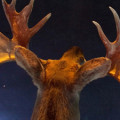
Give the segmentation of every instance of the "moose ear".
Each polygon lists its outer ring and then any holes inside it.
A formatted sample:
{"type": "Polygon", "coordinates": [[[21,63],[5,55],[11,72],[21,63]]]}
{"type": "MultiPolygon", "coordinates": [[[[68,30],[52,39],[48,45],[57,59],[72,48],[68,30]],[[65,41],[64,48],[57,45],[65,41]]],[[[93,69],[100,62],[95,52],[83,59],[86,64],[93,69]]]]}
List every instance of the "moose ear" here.
{"type": "Polygon", "coordinates": [[[110,69],[111,65],[111,60],[107,58],[103,57],[99,57],[101,58],[95,58],[90,60],[83,64],[79,70],[76,75],[77,79],[76,80],[77,85],[80,85],[81,88],[81,84],[83,88],[86,84],[87,84],[94,80],[98,79],[99,78],[105,77],[108,73],[110,69]]]}
{"type": "Polygon", "coordinates": [[[15,56],[17,64],[21,67],[33,78],[39,78],[42,71],[43,73],[44,69],[44,68],[40,60],[34,53],[29,50],[25,48],[20,46],[16,46],[15,49],[15,56]]]}

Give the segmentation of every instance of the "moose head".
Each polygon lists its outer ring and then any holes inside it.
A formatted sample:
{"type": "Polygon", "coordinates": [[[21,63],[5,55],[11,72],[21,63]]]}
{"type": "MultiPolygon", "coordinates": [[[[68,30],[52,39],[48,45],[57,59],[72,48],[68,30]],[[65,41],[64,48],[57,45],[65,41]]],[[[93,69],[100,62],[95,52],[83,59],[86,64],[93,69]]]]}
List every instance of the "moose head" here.
{"type": "Polygon", "coordinates": [[[14,0],[9,4],[4,0],[2,0],[3,7],[11,28],[13,34],[13,38],[11,40],[1,33],[0,34],[0,63],[12,60],[16,60],[17,64],[25,70],[32,78],[34,85],[38,88],[36,101],[33,112],[31,120],[80,120],[79,104],[80,94],[81,90],[89,83],[94,80],[101,78],[109,74],[116,78],[119,82],[120,80],[120,26],[120,22],[119,17],[114,9],[110,7],[115,19],[117,31],[117,36],[116,40],[112,43],[109,41],[103,32],[101,26],[97,22],[93,21],[97,28],[100,36],[106,48],[106,53],[107,51],[106,57],[102,57],[96,58],[86,61],[84,57],[83,53],[80,48],[75,46],[65,52],[61,58],[57,60],[50,60],[52,59],[44,60],[37,57],[33,52],[28,49],[27,50],[29,41],[34,34],[43,26],[50,17],[51,13],[46,16],[39,22],[35,26],[31,28],[28,27],[27,23],[33,7],[34,0],[30,0],[30,2],[22,11],[18,13],[15,9],[16,0],[14,0]]]}
{"type": "Polygon", "coordinates": [[[111,65],[111,61],[107,58],[103,57],[97,58],[92,59],[86,62],[82,52],[79,47],[73,47],[63,54],[63,56],[58,60],[53,60],[49,59],[47,60],[43,60],[37,57],[34,53],[29,50],[25,48],[20,46],[16,46],[15,49],[16,63],[20,66],[32,77],[33,81],[33,82],[37,87],[38,89],[36,102],[33,113],[32,118],[32,120],[78,120],[80,119],[79,110],[79,93],[83,88],[84,86],[93,80],[106,76],[109,70],[111,65]]]}

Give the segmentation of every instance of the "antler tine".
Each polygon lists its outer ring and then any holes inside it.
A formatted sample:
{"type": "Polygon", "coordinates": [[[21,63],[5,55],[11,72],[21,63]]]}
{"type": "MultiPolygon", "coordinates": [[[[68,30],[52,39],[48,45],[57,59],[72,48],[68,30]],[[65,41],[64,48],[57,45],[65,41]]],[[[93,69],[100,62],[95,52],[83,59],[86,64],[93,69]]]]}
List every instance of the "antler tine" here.
{"type": "Polygon", "coordinates": [[[8,2],[7,4],[6,0],[2,0],[2,4],[4,8],[4,9],[8,8],[8,2]]]}
{"type": "Polygon", "coordinates": [[[31,0],[29,3],[21,12],[27,19],[28,21],[30,14],[31,14],[34,2],[34,0],[31,0]]]}
{"type": "Polygon", "coordinates": [[[40,30],[38,29],[41,29],[51,16],[51,13],[47,14],[42,20],[40,20],[34,27],[30,28],[31,37],[32,36],[40,30]]]}
{"type": "Polygon", "coordinates": [[[15,9],[16,1],[17,0],[12,0],[10,5],[14,7],[15,9]]]}
{"type": "Polygon", "coordinates": [[[9,9],[11,7],[12,7],[14,11],[15,8],[16,2],[16,0],[12,0],[10,4],[7,3],[6,0],[2,0],[2,4],[3,6],[5,11],[9,9]]]}
{"type": "Polygon", "coordinates": [[[108,8],[111,10],[111,11],[114,17],[116,25],[117,35],[116,41],[115,41],[118,46],[120,43],[120,19],[116,11],[111,7],[108,8]]]}
{"type": "Polygon", "coordinates": [[[106,36],[103,31],[100,25],[95,21],[93,21],[93,24],[96,26],[100,37],[108,52],[111,48],[111,43],[106,36]]]}
{"type": "Polygon", "coordinates": [[[12,15],[13,16],[17,14],[17,13],[15,9],[16,1],[17,0],[12,0],[10,4],[7,3],[6,0],[2,0],[2,3],[4,11],[10,25],[11,27],[12,23],[11,21],[13,21],[12,15]]]}
{"type": "Polygon", "coordinates": [[[7,0],[2,0],[2,4],[7,4],[7,5],[9,4],[5,1],[7,0]]]}

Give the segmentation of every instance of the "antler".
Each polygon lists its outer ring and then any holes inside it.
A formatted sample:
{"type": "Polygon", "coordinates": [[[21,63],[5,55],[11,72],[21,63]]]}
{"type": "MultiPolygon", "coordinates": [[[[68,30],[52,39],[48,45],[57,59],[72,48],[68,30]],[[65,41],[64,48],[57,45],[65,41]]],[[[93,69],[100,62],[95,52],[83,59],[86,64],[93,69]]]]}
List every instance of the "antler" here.
{"type": "Polygon", "coordinates": [[[12,42],[14,42],[19,45],[26,47],[27,47],[29,41],[33,35],[37,32],[38,32],[38,30],[42,28],[42,27],[47,21],[50,18],[51,14],[50,12],[48,15],[47,15],[33,27],[32,28],[28,28],[28,25],[27,25],[29,17],[32,11],[34,0],[30,0],[30,3],[20,12],[19,13],[15,10],[16,0],[11,0],[13,1],[9,4],[4,0],[2,0],[3,7],[7,18],[9,22],[13,35],[12,42]]]}
{"type": "Polygon", "coordinates": [[[15,56],[14,56],[12,48],[13,48],[13,44],[11,44],[10,39],[9,39],[4,35],[0,32],[0,63],[1,63],[14,60],[15,58],[15,56]]]}
{"type": "Polygon", "coordinates": [[[113,14],[115,21],[116,25],[117,35],[116,40],[114,42],[110,42],[104,33],[101,27],[97,22],[93,21],[93,22],[96,26],[100,37],[102,41],[106,48],[106,58],[107,56],[110,60],[111,58],[112,63],[111,68],[109,72],[109,74],[115,78],[120,82],[120,20],[118,15],[116,11],[111,7],[109,7],[111,11],[113,14]]]}
{"type": "Polygon", "coordinates": [[[51,14],[50,12],[48,15],[47,15],[34,26],[31,28],[29,28],[27,24],[29,19],[29,17],[32,11],[34,0],[30,0],[29,4],[24,8],[23,9],[22,11],[18,13],[15,8],[16,2],[16,0],[12,0],[10,4],[7,3],[6,0],[2,0],[3,7],[7,18],[11,28],[13,35],[13,36],[12,40],[8,39],[6,36],[1,33],[0,34],[0,63],[6,62],[7,61],[14,60],[15,58],[13,50],[15,45],[20,45],[24,47],[28,47],[29,40],[31,39],[33,35],[39,31],[47,21],[50,18],[51,14]],[[3,50],[4,49],[6,50],[3,50]]]}

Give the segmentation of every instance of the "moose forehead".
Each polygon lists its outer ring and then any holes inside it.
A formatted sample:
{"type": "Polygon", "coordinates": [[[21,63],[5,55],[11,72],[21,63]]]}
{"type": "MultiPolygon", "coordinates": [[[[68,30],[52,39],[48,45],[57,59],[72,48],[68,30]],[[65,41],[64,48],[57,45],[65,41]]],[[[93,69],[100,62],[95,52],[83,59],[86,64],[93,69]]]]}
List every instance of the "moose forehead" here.
{"type": "Polygon", "coordinates": [[[80,64],[70,60],[60,60],[62,59],[58,60],[49,60],[51,59],[47,60],[46,69],[46,71],[54,71],[55,72],[60,71],[58,72],[62,71],[61,72],[69,71],[74,72],[78,70],[78,69],[81,65],[80,64]]]}
{"type": "Polygon", "coordinates": [[[47,81],[45,82],[49,83],[47,82],[52,82],[57,83],[58,81],[60,85],[60,81],[62,83],[65,83],[69,81],[69,82],[73,82],[74,77],[76,72],[77,72],[80,67],[80,64],[76,63],[72,61],[62,60],[48,60],[48,63],[47,63],[45,71],[46,75],[46,79],[47,81]]]}

